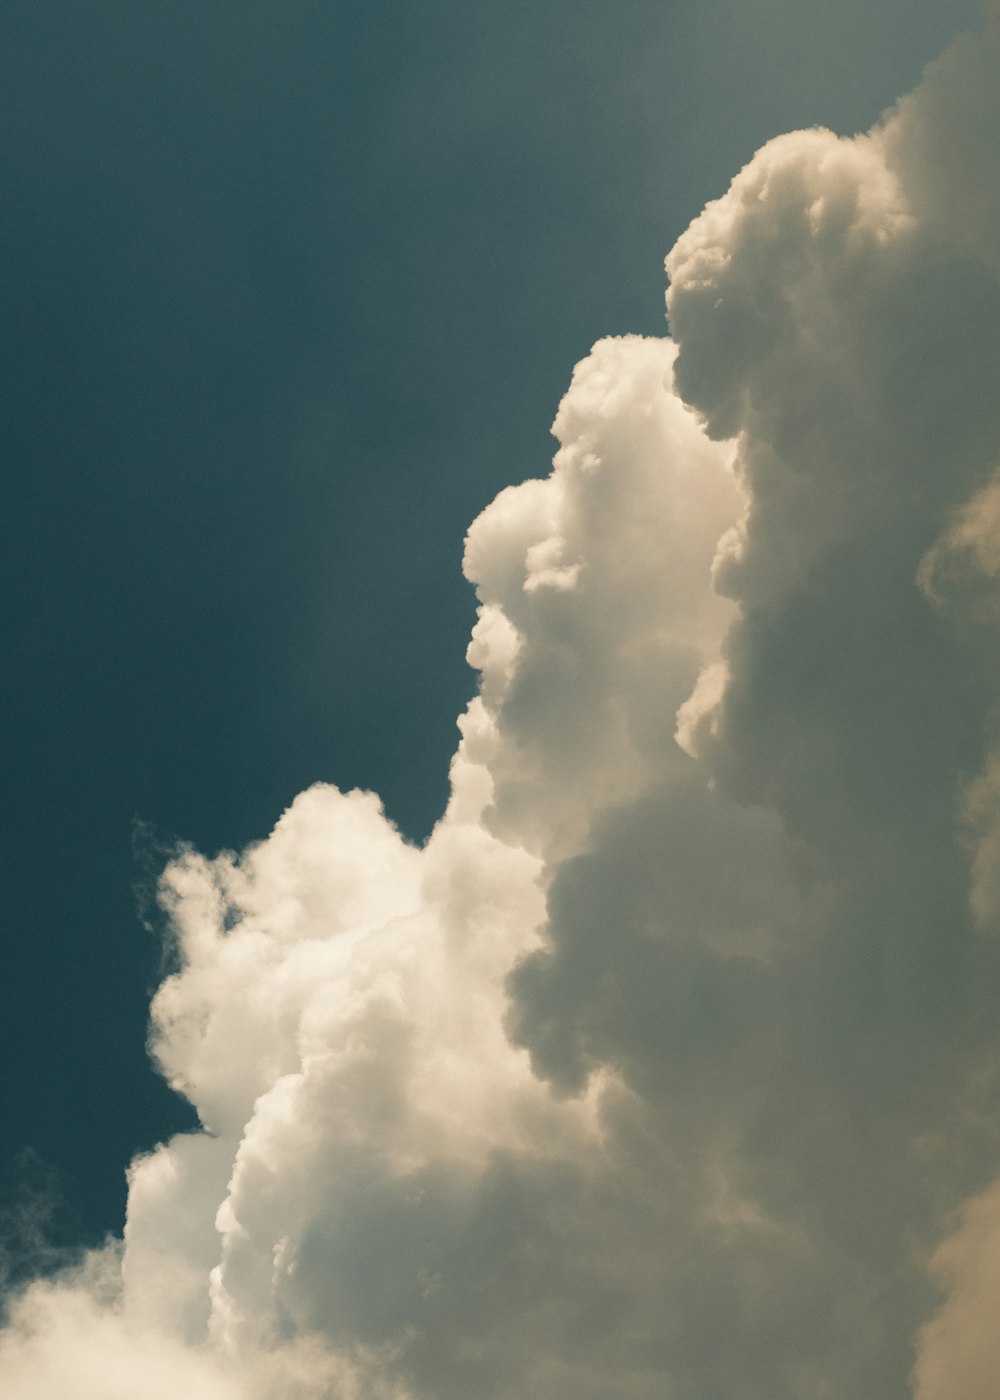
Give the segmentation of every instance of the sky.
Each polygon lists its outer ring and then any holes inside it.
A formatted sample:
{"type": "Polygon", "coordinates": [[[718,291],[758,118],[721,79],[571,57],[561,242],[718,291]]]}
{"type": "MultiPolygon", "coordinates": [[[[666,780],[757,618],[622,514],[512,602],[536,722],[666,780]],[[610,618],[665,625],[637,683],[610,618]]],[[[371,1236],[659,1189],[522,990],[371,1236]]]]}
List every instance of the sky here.
{"type": "Polygon", "coordinates": [[[3,1214],[11,1279],[52,1271],[72,1244],[95,1252],[12,1299],[0,1346],[0,1388],[31,1400],[191,1393],[199,1400],[445,1400],[633,1396],[651,1400],[986,1400],[996,1367],[987,1303],[1000,1268],[995,1032],[998,774],[994,734],[997,486],[996,46],[974,7],[954,4],[483,5],[60,5],[12,1],[0,19],[5,186],[4,634],[3,1214]],[[968,27],[980,33],[920,81],[926,64],[968,27]]]}

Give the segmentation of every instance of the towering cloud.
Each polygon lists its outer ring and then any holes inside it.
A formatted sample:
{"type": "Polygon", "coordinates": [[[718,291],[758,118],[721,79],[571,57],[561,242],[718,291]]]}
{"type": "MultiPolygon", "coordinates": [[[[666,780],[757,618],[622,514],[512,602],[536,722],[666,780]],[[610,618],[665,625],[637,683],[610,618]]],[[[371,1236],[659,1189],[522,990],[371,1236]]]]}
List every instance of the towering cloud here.
{"type": "Polygon", "coordinates": [[[448,811],[422,850],[403,841],[373,795],[318,786],[299,796],[267,840],[237,856],[179,853],[162,877],[178,966],[152,1004],[152,1053],[204,1124],[132,1164],[125,1240],[13,1299],[0,1344],[0,1392],[28,1400],[127,1400],[186,1392],[197,1400],[720,1400],[988,1400],[1000,1362],[993,1308],[1000,1271],[1000,939],[1000,677],[994,633],[1000,614],[1000,37],[991,30],[959,42],[874,132],[847,140],[817,129],[772,141],[693,224],[668,257],[670,340],[607,339],[577,368],[554,425],[560,444],[551,477],[504,491],[470,529],[464,565],[481,603],[468,657],[482,683],[461,722],[448,811]]]}

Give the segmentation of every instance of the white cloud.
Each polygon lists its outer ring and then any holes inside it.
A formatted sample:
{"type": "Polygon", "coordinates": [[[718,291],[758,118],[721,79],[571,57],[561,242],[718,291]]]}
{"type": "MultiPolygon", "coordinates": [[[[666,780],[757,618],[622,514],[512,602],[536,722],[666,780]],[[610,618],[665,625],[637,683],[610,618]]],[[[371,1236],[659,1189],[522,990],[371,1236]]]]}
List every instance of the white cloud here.
{"type": "Polygon", "coordinates": [[[481,605],[468,656],[483,681],[461,724],[450,808],[423,850],[405,843],[372,795],[318,786],[299,796],[267,840],[238,856],[178,855],[162,879],[180,965],[153,1002],[153,1050],[167,1078],[197,1107],[205,1132],[176,1138],[132,1166],[125,1245],[15,1299],[0,1345],[0,1393],[47,1400],[184,1393],[202,1400],[664,1400],[983,1399],[996,1366],[988,1313],[997,1267],[996,991],[1000,985],[1000,761],[991,744],[995,710],[996,468],[1000,458],[1000,267],[996,258],[997,38],[960,43],[874,132],[848,140],[811,130],[772,141],[694,223],[669,256],[671,340],[603,340],[577,369],[554,424],[561,445],[550,478],[505,490],[470,529],[464,565],[481,605]]]}
{"type": "Polygon", "coordinates": [[[131,1400],[171,1400],[179,1394],[195,1395],[198,1400],[235,1400],[243,1394],[238,1384],[226,1378],[212,1357],[195,1352],[167,1330],[132,1317],[122,1303],[118,1278],[118,1251],[111,1249],[90,1257],[83,1268],[53,1283],[36,1283],[14,1303],[8,1327],[0,1335],[0,1373],[5,1394],[23,1400],[131,1400]]]}
{"type": "Polygon", "coordinates": [[[945,1305],[923,1330],[920,1338],[916,1371],[915,1400],[989,1400],[995,1393],[1000,1357],[1000,1338],[996,1323],[996,1303],[1000,1281],[1000,1187],[994,1186],[966,1204],[954,1233],[939,1246],[931,1261],[931,1271],[949,1296],[945,1305]]]}

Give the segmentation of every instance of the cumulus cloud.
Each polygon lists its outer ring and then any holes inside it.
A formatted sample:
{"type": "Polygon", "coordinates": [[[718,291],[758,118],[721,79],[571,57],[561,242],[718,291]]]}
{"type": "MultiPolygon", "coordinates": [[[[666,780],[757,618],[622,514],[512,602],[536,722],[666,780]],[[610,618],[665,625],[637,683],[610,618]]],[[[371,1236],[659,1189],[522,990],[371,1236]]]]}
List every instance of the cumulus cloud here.
{"type": "Polygon", "coordinates": [[[12,1298],[0,1344],[0,1391],[30,1400],[190,1393],[197,1400],[731,1400],[986,1400],[999,1364],[992,1315],[1000,1257],[997,993],[1000,989],[1000,749],[996,740],[1000,307],[997,34],[961,40],[873,132],[847,139],[814,129],[770,142],[685,232],[668,257],[670,339],[606,339],[577,368],[556,420],[553,474],[504,491],[470,528],[464,566],[481,604],[468,655],[482,682],[461,722],[448,810],[423,849],[405,842],[372,794],[316,786],[299,796],[266,840],[239,855],[179,852],[161,880],[178,966],[152,1002],[152,1054],[203,1123],[132,1164],[124,1241],[12,1298]]]}

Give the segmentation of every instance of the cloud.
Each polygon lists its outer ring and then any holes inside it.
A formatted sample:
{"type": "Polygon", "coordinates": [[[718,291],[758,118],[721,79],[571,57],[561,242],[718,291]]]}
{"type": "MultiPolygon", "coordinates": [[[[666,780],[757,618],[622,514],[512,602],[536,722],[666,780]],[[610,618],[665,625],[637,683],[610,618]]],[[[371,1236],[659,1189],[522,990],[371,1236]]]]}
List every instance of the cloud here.
{"type": "Polygon", "coordinates": [[[550,478],[505,490],[469,530],[464,566],[481,604],[468,655],[482,682],[461,723],[448,810],[423,849],[406,843],[372,794],[315,786],[296,799],[267,840],[238,855],[179,852],[161,880],[177,964],[152,1003],[152,1054],[204,1124],[132,1164],[125,1241],[13,1297],[0,1345],[0,1389],[21,1398],[156,1395],[162,1377],[201,1400],[565,1400],[854,1399],[981,1400],[996,1369],[990,1315],[997,1256],[1000,844],[995,645],[1000,269],[996,258],[997,36],[991,31],[958,43],[877,129],[847,140],[816,129],[770,142],[680,239],[668,258],[670,340],[606,339],[577,368],[553,429],[560,443],[550,478]]]}
{"type": "Polygon", "coordinates": [[[224,1378],[212,1358],[192,1352],[165,1330],[131,1318],[121,1305],[117,1250],[110,1248],[102,1254],[91,1255],[82,1267],[66,1272],[58,1282],[32,1284],[14,1303],[8,1325],[0,1337],[0,1370],[6,1394],[38,1400],[56,1400],[60,1396],[73,1396],[75,1400],[130,1400],[137,1395],[159,1400],[185,1392],[202,1400],[234,1400],[241,1393],[234,1383],[224,1378]]]}

